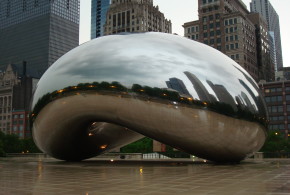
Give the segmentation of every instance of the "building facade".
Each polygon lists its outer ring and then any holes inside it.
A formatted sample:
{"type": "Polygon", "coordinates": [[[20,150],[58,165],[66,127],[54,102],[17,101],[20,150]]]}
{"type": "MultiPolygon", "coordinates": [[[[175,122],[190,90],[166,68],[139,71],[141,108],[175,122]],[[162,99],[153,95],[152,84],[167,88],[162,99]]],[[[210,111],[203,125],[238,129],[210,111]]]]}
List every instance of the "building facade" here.
{"type": "Polygon", "coordinates": [[[271,4],[269,0],[252,0],[250,4],[250,8],[251,12],[257,12],[261,14],[267,22],[268,27],[268,31],[272,32],[271,36],[274,38],[274,43],[275,41],[274,47],[271,47],[271,52],[276,54],[271,56],[277,58],[272,60],[277,63],[274,65],[276,66],[276,70],[280,70],[283,66],[282,48],[281,43],[280,27],[279,20],[279,16],[272,5],[271,4]]]}
{"type": "MultiPolygon", "coordinates": [[[[257,81],[262,80],[272,80],[274,76],[274,73],[268,74],[261,74],[264,72],[260,69],[265,66],[264,64],[260,66],[257,65],[259,60],[258,55],[260,48],[257,44],[258,23],[256,26],[253,19],[249,18],[249,12],[245,4],[239,0],[227,1],[229,0],[199,0],[198,2],[199,20],[185,23],[183,26],[184,28],[184,36],[189,38],[206,44],[219,50],[227,55],[234,60],[250,73],[250,75],[257,81]]],[[[268,40],[265,40],[265,44],[268,44],[268,40]]]]}
{"type": "Polygon", "coordinates": [[[64,54],[75,47],[79,45],[79,0],[26,0],[20,1],[4,0],[0,2],[0,67],[1,69],[5,68],[7,64],[20,63],[24,60],[28,62],[27,67],[27,74],[39,77],[43,74],[48,67],[64,54]]]}
{"type": "Polygon", "coordinates": [[[256,48],[257,54],[257,62],[260,80],[263,79],[269,81],[274,81],[275,79],[275,65],[271,57],[271,42],[267,29],[267,24],[264,18],[258,13],[251,13],[246,16],[250,19],[255,26],[256,44],[257,50],[256,48]]]}
{"type": "Polygon", "coordinates": [[[290,83],[289,79],[284,81],[276,81],[272,82],[262,83],[259,84],[262,91],[265,97],[265,99],[268,109],[270,122],[269,125],[269,130],[272,131],[278,132],[282,134],[286,137],[290,137],[290,83]]]}
{"type": "Polygon", "coordinates": [[[159,32],[172,33],[172,26],[171,21],[166,19],[163,13],[160,12],[158,6],[153,6],[153,0],[112,0],[112,3],[107,13],[107,17],[106,22],[104,26],[104,34],[107,35],[120,33],[125,32],[148,32],[152,31],[159,32]]]}
{"type": "Polygon", "coordinates": [[[1,131],[7,134],[15,134],[22,138],[31,137],[31,133],[30,128],[28,124],[28,118],[30,102],[32,95],[32,93],[36,86],[38,79],[33,78],[26,75],[26,63],[15,65],[9,64],[0,74],[0,127],[0,131],[1,131]]]}
{"type": "Polygon", "coordinates": [[[91,5],[91,39],[93,39],[104,35],[104,30],[103,26],[104,26],[106,22],[106,18],[107,12],[110,6],[111,2],[111,0],[92,0],[91,5]]]}

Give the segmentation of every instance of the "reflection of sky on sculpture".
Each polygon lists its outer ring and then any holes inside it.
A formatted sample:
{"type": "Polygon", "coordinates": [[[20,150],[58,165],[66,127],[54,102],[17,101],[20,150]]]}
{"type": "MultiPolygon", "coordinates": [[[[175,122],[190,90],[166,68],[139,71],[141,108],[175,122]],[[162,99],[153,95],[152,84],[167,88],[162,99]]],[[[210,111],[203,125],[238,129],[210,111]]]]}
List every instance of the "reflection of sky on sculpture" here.
{"type": "Polygon", "coordinates": [[[141,33],[143,34],[119,35],[102,37],[86,43],[71,51],[63,57],[58,60],[44,75],[39,83],[42,87],[36,90],[36,97],[40,97],[47,93],[81,83],[108,81],[107,82],[117,81],[126,87],[130,87],[134,84],[146,85],[152,87],[167,88],[165,81],[173,77],[181,79],[186,86],[190,94],[197,98],[196,93],[192,84],[184,74],[186,70],[197,76],[211,94],[216,95],[206,81],[207,80],[211,81],[215,84],[223,85],[234,98],[243,92],[246,93],[250,100],[255,104],[251,96],[240,83],[238,79],[241,79],[256,93],[254,89],[242,73],[235,68],[236,64],[234,61],[212,48],[205,45],[179,36],[160,33],[141,33]]]}

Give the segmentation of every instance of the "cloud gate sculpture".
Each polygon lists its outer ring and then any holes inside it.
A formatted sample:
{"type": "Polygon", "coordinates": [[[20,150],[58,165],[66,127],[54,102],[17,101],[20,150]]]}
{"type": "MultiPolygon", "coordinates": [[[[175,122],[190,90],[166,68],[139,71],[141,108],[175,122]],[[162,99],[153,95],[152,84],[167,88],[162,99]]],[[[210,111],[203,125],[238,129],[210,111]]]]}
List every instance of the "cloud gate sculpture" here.
{"type": "Polygon", "coordinates": [[[175,35],[159,33],[140,33],[136,34],[125,34],[106,36],[88,42],[70,51],[53,64],[40,79],[33,97],[31,115],[34,140],[40,149],[51,156],[59,159],[77,161],[96,156],[127,144],[146,136],[154,139],[178,149],[205,159],[220,162],[238,162],[251,155],[262,147],[266,137],[267,115],[264,101],[255,82],[247,72],[235,62],[220,52],[206,45],[175,35]]]}

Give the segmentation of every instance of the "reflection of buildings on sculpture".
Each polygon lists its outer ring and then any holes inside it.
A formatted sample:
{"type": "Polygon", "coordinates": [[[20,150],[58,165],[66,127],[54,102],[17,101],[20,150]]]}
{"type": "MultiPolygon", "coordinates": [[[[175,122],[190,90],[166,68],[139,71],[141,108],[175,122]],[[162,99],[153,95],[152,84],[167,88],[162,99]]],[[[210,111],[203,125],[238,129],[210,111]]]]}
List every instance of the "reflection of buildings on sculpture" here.
{"type": "Polygon", "coordinates": [[[253,113],[257,112],[256,111],[255,107],[253,105],[248,97],[246,93],[242,92],[241,91],[241,96],[246,104],[248,109],[253,113]]]}
{"type": "Polygon", "coordinates": [[[181,96],[182,95],[185,95],[191,97],[191,96],[188,91],[185,85],[182,80],[179,79],[174,77],[175,78],[170,78],[168,82],[167,80],[166,83],[167,87],[175,90],[179,92],[181,96]]]}
{"type": "Polygon", "coordinates": [[[269,40],[267,35],[268,29],[265,21],[259,14],[251,13],[247,10],[247,6],[240,0],[234,0],[230,1],[224,0],[215,1],[205,0],[198,0],[199,20],[188,22],[183,25],[184,29],[184,36],[208,45],[224,53],[234,60],[240,65],[257,81],[261,80],[261,79],[269,81],[273,80],[274,72],[274,68],[269,57],[270,55],[269,40]]]}
{"type": "Polygon", "coordinates": [[[228,91],[223,85],[214,84],[210,81],[207,80],[207,82],[212,89],[215,93],[220,102],[223,102],[228,104],[232,106],[231,107],[235,110],[233,111],[237,111],[237,106],[234,99],[230,93],[228,91]]]}
{"type": "Polygon", "coordinates": [[[116,34],[123,32],[146,32],[150,31],[170,33],[172,32],[172,26],[171,21],[166,19],[163,13],[160,12],[158,6],[153,6],[153,0],[113,0],[108,10],[107,15],[106,22],[104,26],[104,35],[116,34]]]}
{"type": "Polygon", "coordinates": [[[216,100],[216,98],[211,94],[210,94],[202,83],[195,75],[187,71],[183,73],[186,75],[193,85],[194,88],[199,97],[200,102],[201,101],[210,102],[215,102],[216,100]]]}
{"type": "Polygon", "coordinates": [[[9,64],[0,74],[0,84],[1,82],[0,91],[0,131],[9,134],[15,134],[22,138],[31,137],[30,129],[28,123],[28,117],[30,100],[32,95],[32,92],[35,87],[38,80],[31,77],[27,77],[23,67],[18,65],[13,65],[9,64]]]}

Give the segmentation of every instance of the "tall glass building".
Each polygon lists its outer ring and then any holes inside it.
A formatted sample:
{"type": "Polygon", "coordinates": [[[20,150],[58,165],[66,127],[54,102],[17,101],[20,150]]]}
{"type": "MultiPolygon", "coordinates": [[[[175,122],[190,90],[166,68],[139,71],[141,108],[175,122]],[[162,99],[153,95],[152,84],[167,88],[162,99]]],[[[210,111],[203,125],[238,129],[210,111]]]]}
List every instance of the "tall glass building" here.
{"type": "Polygon", "coordinates": [[[276,66],[275,65],[275,70],[281,70],[282,67],[283,69],[283,60],[282,53],[281,38],[280,31],[279,16],[272,5],[269,0],[252,0],[250,4],[251,12],[257,12],[261,14],[267,22],[268,26],[268,30],[272,33],[269,35],[273,38],[274,36],[274,44],[275,48],[271,48],[271,53],[275,52],[274,57],[275,55],[275,59],[273,59],[274,62],[276,66]]]}
{"type": "Polygon", "coordinates": [[[92,0],[91,9],[91,39],[99,37],[104,35],[104,30],[103,26],[104,26],[106,22],[106,18],[107,12],[110,6],[111,2],[111,0],[92,0]]]}
{"type": "Polygon", "coordinates": [[[27,73],[32,76],[39,77],[43,74],[48,67],[64,54],[75,47],[79,45],[79,4],[80,0],[0,0],[0,69],[2,69],[9,64],[16,64],[27,60],[27,73]]]}

